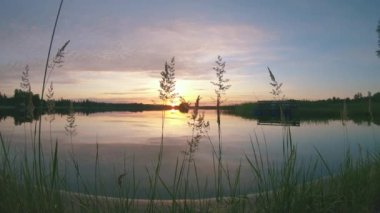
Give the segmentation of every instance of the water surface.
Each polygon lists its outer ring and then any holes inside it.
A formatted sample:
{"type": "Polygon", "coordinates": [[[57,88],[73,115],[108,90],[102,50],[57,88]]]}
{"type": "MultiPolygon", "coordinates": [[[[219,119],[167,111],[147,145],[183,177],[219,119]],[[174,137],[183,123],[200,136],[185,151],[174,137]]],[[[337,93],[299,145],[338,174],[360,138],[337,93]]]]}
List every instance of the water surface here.
{"type": "MultiPolygon", "coordinates": [[[[60,173],[66,175],[69,190],[85,191],[83,187],[78,187],[73,164],[73,158],[78,163],[82,180],[89,186],[89,191],[94,192],[95,176],[101,179],[101,194],[116,195],[118,175],[126,173],[126,178],[132,178],[134,170],[135,179],[139,181],[139,189],[136,196],[140,198],[146,198],[148,186],[148,171],[153,172],[157,161],[161,138],[161,119],[162,113],[158,111],[146,111],[142,112],[114,112],[96,113],[88,115],[76,114],[76,133],[71,137],[65,130],[66,116],[57,115],[52,123],[46,121],[47,115],[43,117],[43,130],[42,135],[45,156],[49,156],[51,149],[50,144],[55,142],[59,145],[60,167],[60,173]],[[98,168],[95,169],[96,156],[98,156],[98,168]]],[[[315,149],[319,150],[332,168],[336,168],[341,161],[348,147],[356,157],[360,146],[363,150],[378,150],[380,145],[380,127],[370,123],[355,123],[349,120],[343,125],[340,120],[328,120],[321,122],[301,121],[299,126],[290,127],[292,135],[293,143],[297,145],[299,159],[308,161],[317,157],[315,149]]],[[[281,162],[283,147],[283,126],[259,125],[256,119],[244,119],[237,116],[222,114],[222,139],[223,161],[233,173],[241,164],[240,193],[249,193],[255,191],[255,181],[246,159],[245,155],[252,157],[251,141],[254,143],[258,142],[262,148],[267,147],[265,152],[272,161],[281,162]]],[[[166,112],[164,135],[164,152],[161,170],[161,177],[168,185],[172,184],[177,159],[183,159],[183,153],[187,148],[187,141],[191,139],[191,129],[188,125],[189,115],[172,110],[166,112]]],[[[217,137],[216,114],[215,110],[204,110],[206,120],[210,121],[209,137],[203,137],[200,142],[198,150],[193,154],[200,182],[209,184],[205,196],[214,196],[213,182],[214,178],[213,165],[212,144],[217,145],[217,137]]],[[[31,156],[33,134],[36,123],[25,123],[16,127],[12,118],[8,117],[0,122],[0,129],[3,136],[18,156],[22,156],[25,151],[31,156]]],[[[169,198],[162,186],[159,191],[161,198],[169,198]]],[[[319,176],[323,176],[325,172],[320,168],[319,176]]],[[[194,175],[191,180],[195,183],[194,175]]]]}

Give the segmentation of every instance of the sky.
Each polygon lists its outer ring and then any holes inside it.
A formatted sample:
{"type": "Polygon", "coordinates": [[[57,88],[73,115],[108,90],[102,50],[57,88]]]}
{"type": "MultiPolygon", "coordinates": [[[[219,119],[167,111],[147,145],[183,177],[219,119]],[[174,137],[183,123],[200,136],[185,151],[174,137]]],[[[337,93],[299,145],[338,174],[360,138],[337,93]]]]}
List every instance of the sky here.
{"type": "MultiPolygon", "coordinates": [[[[266,67],[270,67],[278,82],[283,82],[282,90],[285,98],[316,100],[334,97],[351,97],[359,91],[366,95],[368,90],[374,93],[380,91],[380,58],[375,55],[379,48],[376,30],[380,17],[380,0],[352,0],[348,1],[328,0],[291,0],[287,1],[229,0],[157,0],[153,1],[143,0],[64,0],[53,44],[52,55],[68,40],[71,40],[66,49],[63,66],[55,69],[49,80],[54,83],[55,98],[66,98],[78,100],[87,99],[98,101],[119,102],[160,103],[158,96],[160,73],[164,68],[165,62],[175,56],[176,92],[192,103],[199,94],[202,98],[201,102],[210,104],[215,101],[215,87],[209,82],[217,80],[213,68],[219,54],[226,63],[225,78],[230,79],[231,88],[224,95],[225,103],[231,104],[252,101],[271,99],[270,78],[266,67]]],[[[1,0],[0,5],[0,93],[12,96],[15,89],[20,88],[21,76],[27,64],[30,68],[30,79],[33,93],[40,93],[50,38],[60,0],[1,0]]]]}

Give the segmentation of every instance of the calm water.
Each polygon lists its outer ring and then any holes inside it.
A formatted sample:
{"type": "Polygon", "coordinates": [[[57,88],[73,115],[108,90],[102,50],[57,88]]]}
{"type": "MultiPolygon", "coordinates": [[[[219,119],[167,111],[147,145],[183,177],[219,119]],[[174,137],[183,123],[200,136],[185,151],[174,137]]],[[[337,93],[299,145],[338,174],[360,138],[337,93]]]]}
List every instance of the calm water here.
{"type": "MultiPolygon", "coordinates": [[[[142,113],[126,112],[118,112],[98,113],[87,115],[76,114],[77,134],[72,137],[72,143],[64,128],[66,124],[66,116],[56,115],[51,125],[44,118],[43,129],[44,152],[48,157],[50,153],[50,127],[53,141],[57,141],[59,147],[60,165],[61,174],[66,174],[69,189],[83,191],[83,187],[78,187],[72,161],[73,157],[78,163],[82,178],[88,185],[91,193],[94,189],[95,170],[96,148],[98,143],[99,161],[98,177],[102,180],[102,194],[116,195],[117,177],[121,174],[126,173],[126,179],[131,178],[134,166],[136,179],[139,183],[138,197],[142,198],[146,197],[147,183],[148,179],[147,170],[153,173],[159,149],[161,134],[161,111],[147,111],[142,113]]],[[[330,120],[323,122],[301,122],[299,126],[291,127],[293,141],[297,146],[300,159],[309,160],[316,157],[315,148],[319,150],[332,167],[336,167],[342,159],[347,147],[351,147],[352,153],[357,156],[358,144],[365,150],[380,149],[380,126],[366,123],[359,124],[349,121],[344,125],[339,121],[330,120]]],[[[259,142],[263,148],[266,140],[270,159],[280,162],[282,158],[282,140],[283,126],[257,125],[257,120],[249,120],[230,115],[222,115],[223,160],[230,170],[235,171],[241,163],[241,194],[255,191],[255,186],[251,171],[245,158],[245,154],[252,156],[250,137],[256,144],[255,133],[259,142]]],[[[165,122],[164,141],[164,153],[161,177],[170,186],[172,181],[177,158],[182,159],[187,146],[186,141],[191,137],[191,129],[188,125],[188,115],[175,111],[166,111],[167,118],[165,122]]],[[[216,112],[212,110],[205,110],[205,119],[210,121],[210,129],[208,133],[212,142],[206,138],[202,138],[194,159],[197,166],[200,181],[205,184],[206,178],[209,187],[206,191],[206,196],[213,196],[213,164],[211,143],[217,144],[216,112]]],[[[21,157],[26,148],[28,155],[31,155],[31,137],[34,127],[31,123],[15,126],[12,118],[8,118],[0,122],[1,133],[17,155],[21,157]]],[[[169,198],[162,188],[160,192],[162,198],[169,198]]],[[[325,174],[321,169],[319,175],[325,174]]]]}

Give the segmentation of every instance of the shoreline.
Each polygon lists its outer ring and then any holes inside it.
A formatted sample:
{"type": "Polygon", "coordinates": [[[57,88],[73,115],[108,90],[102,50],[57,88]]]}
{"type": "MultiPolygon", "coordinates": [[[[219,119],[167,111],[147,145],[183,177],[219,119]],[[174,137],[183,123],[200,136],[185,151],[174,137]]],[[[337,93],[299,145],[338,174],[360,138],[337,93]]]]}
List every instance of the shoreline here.
{"type": "Polygon", "coordinates": [[[200,205],[207,204],[212,209],[218,209],[227,207],[229,201],[236,199],[245,199],[251,206],[255,204],[257,197],[260,193],[252,193],[245,195],[235,197],[231,197],[227,196],[222,198],[219,202],[216,197],[197,199],[159,199],[152,200],[146,199],[137,199],[121,197],[120,198],[116,197],[108,196],[87,194],[83,193],[60,190],[59,193],[63,201],[67,206],[71,206],[71,209],[67,212],[80,212],[81,207],[83,207],[83,203],[87,203],[86,207],[99,207],[99,204],[101,207],[114,206],[121,206],[125,205],[132,206],[142,211],[146,209],[148,205],[153,204],[159,207],[168,208],[175,204],[183,205],[188,202],[192,204],[197,203],[200,205]]]}

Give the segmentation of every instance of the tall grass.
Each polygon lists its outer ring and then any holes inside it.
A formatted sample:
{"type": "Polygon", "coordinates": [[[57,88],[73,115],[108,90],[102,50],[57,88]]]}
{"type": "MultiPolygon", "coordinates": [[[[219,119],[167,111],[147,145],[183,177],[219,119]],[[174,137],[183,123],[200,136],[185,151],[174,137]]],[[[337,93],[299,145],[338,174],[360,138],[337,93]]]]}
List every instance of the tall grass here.
{"type": "MultiPolygon", "coordinates": [[[[1,209],[9,212],[13,211],[18,212],[59,212],[63,210],[59,197],[58,189],[59,187],[58,160],[58,143],[56,142],[52,151],[48,166],[46,165],[41,143],[41,116],[39,120],[38,137],[38,141],[35,140],[37,129],[35,126],[35,133],[33,137],[32,144],[33,154],[31,159],[29,159],[26,150],[22,160],[10,157],[10,151],[9,146],[4,140],[0,132],[1,154],[1,170],[0,181],[6,193],[2,197],[5,202],[1,202],[1,209]]],[[[57,24],[63,1],[61,0],[53,30],[50,42],[42,87],[40,111],[42,111],[43,97],[46,81],[46,75],[49,62],[50,53],[57,24]]],[[[29,67],[27,66],[24,73],[23,72],[21,87],[28,90],[30,97],[31,95],[31,88],[28,75],[29,67]]],[[[28,112],[33,116],[34,107],[29,96],[28,112]]]]}
{"type": "Polygon", "coordinates": [[[380,190],[380,184],[377,180],[379,177],[379,153],[362,153],[358,159],[354,160],[349,153],[346,155],[337,172],[333,172],[325,160],[320,152],[316,150],[317,157],[305,164],[303,159],[298,159],[297,148],[293,145],[290,136],[286,141],[289,145],[285,151],[283,156],[282,163],[271,161],[266,148],[261,147],[256,133],[255,141],[251,140],[253,154],[247,154],[246,158],[249,163],[258,188],[258,192],[255,205],[254,210],[258,212],[370,212],[379,207],[375,204],[379,201],[380,190]],[[327,177],[316,179],[318,177],[321,167],[329,173],[327,177]]]}
{"type": "Polygon", "coordinates": [[[161,121],[162,119],[161,132],[161,138],[160,149],[158,155],[158,159],[156,165],[155,171],[153,175],[149,175],[150,185],[151,185],[150,196],[150,201],[148,208],[148,212],[153,212],[155,207],[154,206],[155,203],[153,202],[156,198],[157,185],[158,183],[161,167],[164,145],[164,134],[165,124],[166,112],[165,107],[169,101],[172,101],[177,95],[175,92],[175,58],[173,57],[170,62],[171,63],[165,62],[164,70],[161,73],[160,88],[159,93],[159,97],[162,101],[162,105],[164,106],[162,110],[162,116],[161,121]]]}
{"type": "Polygon", "coordinates": [[[223,60],[221,56],[218,56],[216,62],[215,60],[216,66],[212,68],[214,69],[216,73],[217,81],[211,83],[216,87],[215,91],[216,97],[216,108],[217,116],[218,138],[218,147],[217,152],[213,151],[214,172],[215,176],[215,180],[216,196],[218,200],[221,200],[224,195],[223,191],[223,187],[221,187],[223,183],[222,152],[222,142],[221,119],[221,105],[223,102],[222,97],[225,93],[232,85],[227,84],[230,80],[223,77],[226,72],[225,67],[226,63],[223,60]],[[217,169],[215,166],[214,156],[217,158],[217,169]]]}
{"type": "Polygon", "coordinates": [[[70,102],[70,104],[67,117],[66,118],[66,124],[64,128],[65,128],[65,133],[70,136],[70,142],[72,145],[73,141],[73,135],[74,137],[77,133],[76,130],[77,124],[76,126],[76,121],[74,107],[72,102],[70,102]]]}

